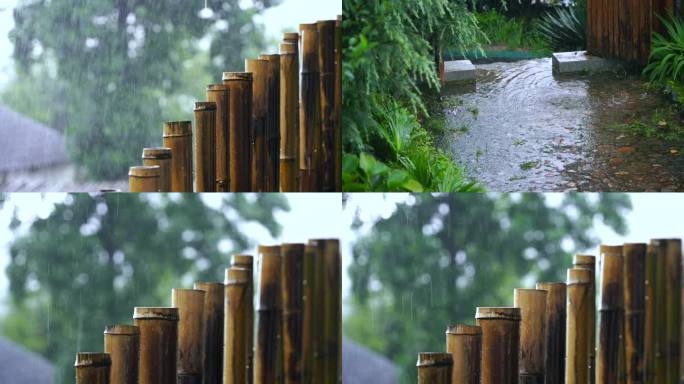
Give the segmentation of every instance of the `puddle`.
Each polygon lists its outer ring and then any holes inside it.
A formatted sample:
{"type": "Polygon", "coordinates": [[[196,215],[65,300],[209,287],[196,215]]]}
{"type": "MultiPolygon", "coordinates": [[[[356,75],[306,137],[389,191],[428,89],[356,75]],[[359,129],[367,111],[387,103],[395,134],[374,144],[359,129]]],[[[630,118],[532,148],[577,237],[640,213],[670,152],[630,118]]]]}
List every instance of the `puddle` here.
{"type": "Polygon", "coordinates": [[[477,85],[450,87],[444,90],[445,95],[461,100],[463,104],[450,107],[446,112],[448,132],[440,142],[453,157],[456,162],[465,166],[467,173],[493,191],[665,191],[684,190],[684,141],[671,142],[632,136],[613,125],[629,121],[631,116],[650,116],[655,108],[665,108],[669,103],[662,97],[645,91],[641,80],[637,76],[625,77],[612,74],[558,76],[552,74],[551,58],[506,63],[477,64],[477,85]]]}

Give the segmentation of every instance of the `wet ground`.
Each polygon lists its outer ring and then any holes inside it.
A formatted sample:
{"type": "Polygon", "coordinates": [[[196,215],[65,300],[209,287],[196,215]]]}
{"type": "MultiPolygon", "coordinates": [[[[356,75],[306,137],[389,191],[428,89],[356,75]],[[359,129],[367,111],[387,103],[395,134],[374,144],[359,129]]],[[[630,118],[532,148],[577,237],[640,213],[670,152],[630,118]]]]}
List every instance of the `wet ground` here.
{"type": "Polygon", "coordinates": [[[551,58],[506,63],[477,64],[477,85],[452,87],[445,90],[445,95],[451,104],[446,111],[448,132],[440,144],[450,152],[457,163],[465,166],[468,175],[480,181],[487,189],[495,191],[684,191],[684,140],[667,141],[637,136],[616,125],[643,116],[650,116],[656,108],[667,108],[669,103],[663,96],[647,92],[639,77],[613,73],[588,75],[584,74],[559,76],[552,73],[551,58]]]}

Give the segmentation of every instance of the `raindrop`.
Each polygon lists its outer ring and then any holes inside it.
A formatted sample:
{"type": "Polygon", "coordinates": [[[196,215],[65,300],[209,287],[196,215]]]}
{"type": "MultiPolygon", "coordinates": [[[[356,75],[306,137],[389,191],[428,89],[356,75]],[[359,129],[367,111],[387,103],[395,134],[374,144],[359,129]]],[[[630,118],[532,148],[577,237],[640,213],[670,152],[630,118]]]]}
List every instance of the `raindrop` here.
{"type": "Polygon", "coordinates": [[[214,17],[214,13],[213,10],[208,7],[208,0],[205,0],[205,6],[203,9],[199,11],[198,16],[203,19],[210,19],[214,17]]]}

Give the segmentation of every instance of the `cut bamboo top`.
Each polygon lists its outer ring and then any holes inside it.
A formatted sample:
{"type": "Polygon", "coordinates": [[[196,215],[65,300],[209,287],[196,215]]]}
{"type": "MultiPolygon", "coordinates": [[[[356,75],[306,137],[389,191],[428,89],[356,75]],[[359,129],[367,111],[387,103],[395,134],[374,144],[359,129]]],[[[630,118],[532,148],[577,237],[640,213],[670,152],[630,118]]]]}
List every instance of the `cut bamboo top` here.
{"type": "Polygon", "coordinates": [[[170,159],[172,156],[172,151],[170,148],[160,147],[153,147],[151,148],[144,148],[142,156],[143,159],[170,159]]]}
{"type": "Polygon", "coordinates": [[[481,335],[482,331],[481,327],[476,325],[452,324],[447,327],[446,334],[457,335],[481,335]]]}
{"type": "Polygon", "coordinates": [[[418,356],[417,367],[430,367],[449,366],[453,365],[453,361],[451,353],[435,352],[421,352],[418,356]]]}
{"type": "Polygon", "coordinates": [[[253,79],[253,74],[250,72],[223,72],[222,79],[224,82],[227,81],[252,81],[253,79]]]}
{"type": "Polygon", "coordinates": [[[139,327],[134,325],[110,325],[105,328],[104,334],[115,335],[127,335],[132,336],[139,335],[140,333],[139,327]]]}
{"type": "Polygon", "coordinates": [[[195,105],[194,111],[216,110],[217,107],[215,102],[196,102],[195,105]]]}
{"type": "Polygon", "coordinates": [[[222,83],[220,84],[213,84],[207,85],[207,91],[212,92],[217,92],[215,91],[223,92],[227,92],[230,90],[229,89],[228,85],[222,83]]]}
{"type": "Polygon", "coordinates": [[[295,32],[287,32],[283,34],[283,39],[284,41],[297,44],[299,41],[299,33],[295,32]]]}
{"type": "Polygon", "coordinates": [[[317,31],[318,25],[317,27],[317,23],[306,23],[302,24],[299,24],[299,30],[302,31],[308,30],[309,31],[317,31]]]}
{"type": "Polygon", "coordinates": [[[133,319],[153,319],[162,320],[179,321],[179,315],[178,308],[174,307],[135,307],[134,312],[133,319]]]}
{"type": "Polygon", "coordinates": [[[102,367],[111,366],[111,359],[109,353],[93,352],[78,352],[76,358],[74,366],[77,367],[102,367]]]}
{"type": "Polygon", "coordinates": [[[259,56],[259,60],[260,59],[268,61],[279,62],[280,55],[278,54],[262,54],[259,56]]]}
{"type": "Polygon", "coordinates": [[[152,166],[138,166],[130,167],[129,172],[129,176],[141,178],[155,178],[160,176],[161,172],[161,168],[157,164],[152,166]]]}
{"type": "Polygon", "coordinates": [[[240,266],[247,269],[252,270],[253,266],[253,256],[249,255],[239,254],[237,255],[233,255],[232,258],[232,265],[235,266],[240,266]]]}
{"type": "Polygon", "coordinates": [[[594,255],[588,255],[578,254],[573,257],[573,265],[577,266],[594,268],[596,259],[594,255]]]}
{"type": "Polygon", "coordinates": [[[514,307],[476,307],[476,319],[486,320],[487,319],[501,319],[506,320],[521,321],[521,312],[520,308],[514,307]]]}
{"type": "Polygon", "coordinates": [[[567,283],[561,282],[539,282],[537,283],[536,284],[536,288],[542,290],[547,290],[547,291],[554,288],[561,288],[559,289],[565,288],[566,284],[567,283]]]}
{"type": "Polygon", "coordinates": [[[622,254],[623,246],[621,245],[600,245],[600,253],[602,256],[605,255],[620,255],[622,254]]]}
{"type": "Polygon", "coordinates": [[[592,271],[588,269],[580,268],[573,268],[567,270],[567,285],[591,284],[592,280],[592,271]]]}
{"type": "Polygon", "coordinates": [[[192,132],[192,123],[189,121],[179,121],[177,122],[168,122],[164,123],[163,136],[164,137],[191,136],[192,132]]]}
{"type": "Polygon", "coordinates": [[[301,254],[303,257],[303,253],[305,248],[305,244],[303,243],[285,243],[280,246],[282,255],[289,254],[287,255],[294,254],[301,254]]]}
{"type": "Polygon", "coordinates": [[[204,288],[212,288],[210,287],[219,288],[221,287],[225,284],[218,282],[197,282],[193,285],[198,289],[203,290],[207,290],[204,288]]]}
{"type": "Polygon", "coordinates": [[[248,283],[251,276],[251,271],[244,268],[232,267],[230,268],[226,268],[225,273],[225,285],[243,285],[248,283]]]}
{"type": "Polygon", "coordinates": [[[623,254],[627,255],[632,253],[635,252],[645,253],[646,252],[647,244],[645,243],[625,243],[623,246],[623,254]]]}

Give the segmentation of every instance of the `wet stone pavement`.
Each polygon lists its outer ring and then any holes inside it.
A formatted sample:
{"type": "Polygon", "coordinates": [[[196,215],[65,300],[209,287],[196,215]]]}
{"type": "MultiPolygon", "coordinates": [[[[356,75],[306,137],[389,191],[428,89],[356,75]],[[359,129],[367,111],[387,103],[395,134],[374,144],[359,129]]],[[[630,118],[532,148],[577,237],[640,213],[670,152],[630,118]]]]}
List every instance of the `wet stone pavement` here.
{"type": "Polygon", "coordinates": [[[662,96],[647,92],[638,77],[611,73],[599,74],[553,75],[551,58],[507,63],[477,64],[477,84],[446,88],[444,94],[450,105],[446,111],[448,129],[440,143],[452,156],[456,163],[465,166],[467,174],[481,182],[487,189],[497,191],[684,191],[684,139],[676,142],[634,136],[615,124],[629,122],[636,116],[650,116],[656,108],[666,108],[670,103],[662,96]]]}

